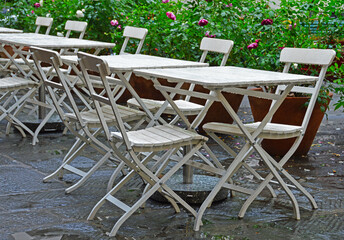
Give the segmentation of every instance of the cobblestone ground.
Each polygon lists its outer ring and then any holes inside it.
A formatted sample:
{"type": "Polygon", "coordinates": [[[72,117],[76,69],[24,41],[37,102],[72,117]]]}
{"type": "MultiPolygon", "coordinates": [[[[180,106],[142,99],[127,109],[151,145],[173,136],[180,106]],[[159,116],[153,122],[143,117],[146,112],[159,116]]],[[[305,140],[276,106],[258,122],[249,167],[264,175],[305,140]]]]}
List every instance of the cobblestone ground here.
{"type": "MultiPolygon", "coordinates": [[[[204,214],[204,225],[199,232],[192,231],[194,218],[184,211],[176,214],[170,205],[149,200],[145,208],[136,213],[119,229],[116,239],[313,239],[343,239],[344,231],[344,175],[344,113],[329,111],[328,120],[324,119],[309,154],[305,157],[293,158],[286,164],[286,168],[315,198],[319,206],[318,210],[311,210],[308,201],[296,191],[294,192],[300,204],[301,221],[293,220],[293,211],[290,202],[283,192],[276,186],[278,197],[274,199],[268,198],[265,193],[252,204],[243,219],[239,220],[237,215],[247,195],[237,194],[236,196],[214,204],[204,214]]],[[[74,140],[71,135],[62,136],[61,133],[46,133],[39,136],[40,142],[35,146],[31,146],[31,138],[23,139],[16,131],[8,136],[4,136],[5,123],[1,122],[0,130],[0,240],[15,239],[21,240],[32,239],[108,239],[106,232],[110,231],[121,212],[109,204],[103,206],[94,221],[87,221],[86,218],[93,206],[106,192],[106,184],[114,168],[111,163],[106,164],[97,171],[82,187],[67,196],[63,190],[79,179],[71,174],[65,174],[63,180],[53,180],[48,183],[42,183],[42,178],[56,169],[74,140]]],[[[132,201],[140,194],[143,188],[140,181],[134,181],[119,193],[120,198],[132,201]]],[[[75,167],[84,168],[91,166],[92,160],[101,158],[94,150],[88,150],[84,157],[79,157],[75,167]]],[[[254,182],[249,174],[237,174],[235,181],[254,186],[254,182]]],[[[231,159],[213,143],[209,143],[224,164],[228,164],[231,159]]],[[[264,173],[264,167],[253,156],[249,161],[259,171],[264,173]]],[[[228,143],[240,148],[243,142],[237,138],[227,138],[228,143]]],[[[243,118],[248,117],[248,110],[244,108],[240,113],[243,118]]]]}

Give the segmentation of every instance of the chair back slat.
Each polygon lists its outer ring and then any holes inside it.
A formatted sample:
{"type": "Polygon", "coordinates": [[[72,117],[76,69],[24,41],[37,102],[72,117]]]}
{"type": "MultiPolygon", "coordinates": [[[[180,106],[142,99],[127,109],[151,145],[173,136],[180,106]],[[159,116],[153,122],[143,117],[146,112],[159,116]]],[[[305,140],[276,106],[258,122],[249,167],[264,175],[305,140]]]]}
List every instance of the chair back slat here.
{"type": "MultiPolygon", "coordinates": [[[[283,72],[288,72],[292,63],[322,66],[315,86],[309,86],[305,87],[301,86],[296,86],[292,88],[291,92],[303,93],[311,95],[303,121],[301,126],[302,126],[304,130],[306,129],[308,124],[319,94],[328,66],[331,64],[336,54],[335,50],[329,49],[315,49],[293,48],[284,48],[281,53],[280,57],[280,61],[285,63],[285,66],[283,72]]],[[[277,93],[285,90],[285,86],[281,85],[276,88],[277,93]]],[[[271,107],[274,105],[272,103],[271,107]]]]}
{"type": "Polygon", "coordinates": [[[332,62],[336,54],[334,50],[330,49],[317,49],[295,48],[284,48],[281,52],[280,58],[280,62],[287,63],[294,63],[312,65],[330,65],[332,62]]]}
{"type": "Polygon", "coordinates": [[[80,34],[79,37],[79,39],[81,39],[83,38],[88,24],[87,23],[87,22],[80,21],[76,21],[68,20],[65,25],[65,30],[67,30],[66,37],[69,37],[72,31],[81,33],[80,34]]]}
{"type": "Polygon", "coordinates": [[[130,38],[132,38],[140,40],[135,53],[136,54],[140,53],[141,50],[143,46],[144,41],[148,32],[149,31],[145,28],[141,28],[129,26],[126,26],[123,33],[123,37],[125,37],[125,39],[121,48],[120,53],[120,54],[124,54],[128,43],[130,38]]]}
{"type": "Polygon", "coordinates": [[[47,27],[45,34],[48,35],[50,32],[52,26],[53,18],[45,17],[37,17],[35,22],[36,28],[35,33],[39,33],[40,27],[42,26],[47,27]]]}

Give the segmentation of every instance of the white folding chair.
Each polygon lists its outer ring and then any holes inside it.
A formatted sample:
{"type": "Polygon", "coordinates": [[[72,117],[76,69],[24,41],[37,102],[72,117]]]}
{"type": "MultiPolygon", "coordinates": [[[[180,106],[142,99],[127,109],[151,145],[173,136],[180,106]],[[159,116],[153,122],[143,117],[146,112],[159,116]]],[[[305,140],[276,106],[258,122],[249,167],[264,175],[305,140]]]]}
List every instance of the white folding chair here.
{"type": "MultiPolygon", "coordinates": [[[[6,77],[0,79],[0,94],[1,92],[0,101],[0,121],[5,119],[19,130],[23,137],[26,137],[24,130],[30,134],[30,135],[34,136],[34,133],[21,121],[17,115],[21,113],[25,104],[26,104],[28,100],[33,98],[40,84],[31,80],[23,78],[17,77],[6,77]]],[[[7,129],[6,134],[9,134],[9,129],[7,129]]]]}
{"type": "Polygon", "coordinates": [[[36,28],[35,33],[39,33],[41,28],[42,27],[46,27],[45,35],[49,35],[52,25],[53,21],[53,18],[45,17],[37,17],[35,22],[36,28]]]}
{"type": "MultiPolygon", "coordinates": [[[[125,37],[125,39],[123,43],[119,54],[130,54],[125,51],[130,40],[130,39],[134,39],[139,40],[138,45],[137,43],[135,54],[139,54],[143,46],[148,30],[145,28],[141,28],[129,26],[126,26],[123,32],[123,37],[125,37]]],[[[118,86],[113,89],[113,93],[116,97],[116,99],[120,98],[126,89],[121,87],[122,86],[118,86]]],[[[87,93],[88,91],[85,87],[85,83],[82,81],[77,81],[76,83],[78,87],[82,89],[83,91],[87,93]]],[[[100,83],[99,77],[93,77],[92,81],[94,81],[93,84],[96,84],[98,80],[100,83]]],[[[76,75],[81,75],[78,69],[73,66],[73,70],[77,73],[79,73],[76,75]]],[[[132,73],[126,73],[125,76],[129,80],[132,73]]],[[[102,87],[98,84],[97,88],[101,88],[102,87]]],[[[114,77],[114,75],[111,76],[114,77]]]]}
{"type": "Polygon", "coordinates": [[[135,54],[139,54],[143,46],[145,38],[148,32],[149,31],[145,28],[141,28],[129,26],[124,27],[123,36],[125,39],[123,43],[119,54],[127,54],[127,52],[125,52],[126,49],[130,39],[133,38],[139,40],[139,42],[136,49],[135,54]]]}
{"type": "MultiPolygon", "coordinates": [[[[100,200],[93,209],[88,218],[89,220],[93,219],[100,207],[107,201],[115,205],[125,212],[116,223],[110,232],[110,236],[114,236],[119,228],[154,192],[159,191],[169,200],[177,211],[181,211],[175,201],[177,201],[193,214],[195,214],[194,209],[190,206],[169,188],[165,183],[177,170],[189,160],[192,156],[203,144],[207,138],[190,131],[185,130],[175,126],[169,125],[160,125],[134,131],[126,131],[118,106],[115,102],[112,93],[109,83],[129,86],[129,82],[109,77],[110,73],[107,63],[95,56],[79,52],[79,63],[96,108],[96,109],[107,139],[111,145],[115,156],[121,159],[133,170],[125,177],[100,200]],[[117,198],[113,197],[136,173],[145,180],[150,186],[136,202],[131,207],[117,198]],[[104,114],[101,108],[102,103],[110,106],[119,126],[117,131],[111,131],[104,120],[104,114]],[[95,92],[87,72],[91,71],[99,73],[106,92],[106,96],[100,95],[95,92]],[[145,166],[152,159],[154,155],[163,152],[163,159],[157,171],[154,173],[145,166]],[[179,160],[173,167],[169,166],[170,161],[170,156],[177,152],[179,148],[184,146],[188,146],[188,150],[184,157],[179,160]],[[150,152],[150,154],[142,159],[141,161],[137,155],[141,152],[150,152]],[[122,150],[117,147],[117,143],[123,143],[126,150],[122,150]],[[164,171],[163,177],[158,177],[164,171]]],[[[137,96],[137,94],[132,95],[137,96]]]]}
{"type": "MultiPolygon", "coordinates": [[[[69,36],[75,32],[79,34],[78,38],[81,39],[83,39],[88,23],[86,22],[80,21],[76,21],[68,20],[65,25],[65,30],[67,30],[65,37],[67,38],[71,37],[69,36]]],[[[73,49],[73,51],[69,51],[66,49],[62,49],[60,52],[61,55],[65,55],[76,54],[78,50],[79,49],[73,49]]]]}
{"type": "MultiPolygon", "coordinates": [[[[224,66],[226,63],[230,52],[234,44],[234,42],[230,40],[218,39],[214,38],[210,38],[204,37],[201,42],[200,48],[203,52],[201,57],[200,62],[204,63],[208,52],[222,53],[223,57],[220,66],[224,66]]],[[[199,114],[203,108],[203,105],[191,102],[190,99],[190,94],[183,99],[175,100],[174,102],[185,116],[190,116],[199,114]]],[[[150,99],[141,99],[146,105],[151,112],[156,112],[161,108],[165,101],[154,100],[150,99]]],[[[163,112],[165,114],[176,115],[174,110],[171,105],[167,105],[163,112]]],[[[129,106],[138,108],[140,107],[137,101],[133,97],[127,101],[129,106]]],[[[190,84],[188,92],[193,92],[196,84],[190,84]]],[[[177,115],[170,123],[173,124],[177,122],[179,118],[177,115]]],[[[171,96],[173,98],[175,94],[171,96]]]]}
{"type": "MultiPolygon", "coordinates": [[[[113,150],[98,140],[97,137],[101,132],[101,125],[95,109],[88,109],[84,111],[79,110],[80,105],[76,104],[76,98],[79,96],[73,90],[74,86],[70,83],[66,77],[61,71],[62,62],[57,52],[36,47],[32,47],[33,57],[36,66],[40,76],[50,96],[52,104],[55,108],[66,127],[75,135],[77,139],[64,158],[62,163],[58,169],[43,180],[46,181],[61,174],[64,169],[69,171],[82,177],[77,183],[66,189],[66,193],[70,193],[82,185],[106,160],[111,158],[113,150]],[[85,172],[71,165],[71,162],[79,156],[88,145],[104,155],[92,168],[85,172]],[[55,68],[58,78],[57,82],[50,80],[46,75],[42,68],[42,64],[48,64],[55,68]],[[71,107],[69,108],[64,105],[66,96],[71,107]],[[74,129],[77,124],[79,131],[74,129]],[[72,109],[69,113],[68,109],[72,109]]],[[[122,117],[128,123],[133,122],[134,128],[137,123],[145,117],[145,113],[122,106],[120,108],[122,117]]],[[[111,126],[115,126],[117,123],[115,118],[111,113],[111,109],[105,106],[101,109],[106,112],[104,121],[111,126]]],[[[123,169],[120,167],[117,172],[123,169]]]]}
{"type": "MultiPolygon", "coordinates": [[[[258,188],[254,190],[243,191],[243,193],[250,194],[249,198],[244,203],[239,213],[241,219],[250,205],[269,183],[279,183],[287,194],[291,200],[294,208],[294,212],[296,219],[300,219],[298,204],[295,197],[288,187],[292,187],[301,191],[308,199],[315,210],[317,205],[314,199],[288,172],[283,169],[284,164],[289,160],[301,142],[317,99],[327,69],[332,62],[336,54],[335,51],[328,49],[312,49],[290,48],[284,48],[281,53],[280,58],[280,62],[285,63],[283,72],[287,73],[292,63],[311,65],[317,65],[321,67],[319,78],[315,85],[306,87],[302,86],[296,86],[292,88],[291,92],[303,93],[311,95],[311,97],[301,126],[297,126],[284,124],[280,124],[268,122],[257,136],[252,141],[248,141],[248,150],[240,163],[236,166],[230,166],[221,178],[209,196],[203,203],[199,210],[195,226],[195,230],[199,230],[199,226],[203,214],[208,204],[216,193],[223,187],[226,179],[233,176],[242,165],[250,170],[250,169],[244,161],[254,150],[257,150],[257,145],[264,139],[277,139],[296,138],[294,144],[281,160],[277,161],[260,147],[258,153],[265,164],[268,165],[271,172],[264,178],[252,172],[261,182],[258,188]],[[292,185],[286,184],[278,173],[285,177],[292,185]],[[278,181],[272,181],[272,177],[276,177],[278,181]],[[262,155],[260,151],[264,151],[262,155]]],[[[235,152],[228,147],[216,134],[226,134],[244,136],[238,125],[212,122],[204,125],[203,128],[220,146],[230,154],[235,155],[235,152]]],[[[245,128],[251,133],[255,132],[260,124],[260,122],[244,124],[245,128]]],[[[276,90],[276,95],[281,93],[287,88],[284,86],[278,86],[276,90]]],[[[262,94],[252,92],[251,95],[263,98],[262,94]]],[[[272,109],[277,100],[273,100],[272,109]]]]}

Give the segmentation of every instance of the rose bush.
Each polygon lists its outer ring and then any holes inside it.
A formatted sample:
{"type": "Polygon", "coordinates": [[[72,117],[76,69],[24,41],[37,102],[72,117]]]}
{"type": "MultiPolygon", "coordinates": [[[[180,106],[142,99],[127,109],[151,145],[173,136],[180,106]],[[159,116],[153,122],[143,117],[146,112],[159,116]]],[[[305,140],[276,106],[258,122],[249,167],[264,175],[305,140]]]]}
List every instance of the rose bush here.
{"type": "MultiPolygon", "coordinates": [[[[336,63],[329,70],[329,77],[338,83],[331,89],[343,95],[343,79],[344,75],[343,48],[340,41],[344,41],[344,20],[343,11],[344,5],[342,1],[328,0],[306,0],[302,1],[294,0],[281,0],[280,8],[274,9],[271,1],[263,0],[259,1],[241,0],[208,1],[204,0],[184,1],[152,0],[104,0],[100,1],[86,0],[46,0],[40,2],[40,7],[35,7],[36,0],[30,0],[24,1],[14,0],[9,10],[1,12],[0,23],[1,25],[23,29],[27,31],[34,31],[34,22],[37,16],[49,16],[54,18],[52,33],[63,32],[65,22],[69,19],[89,22],[85,38],[118,43],[113,51],[118,54],[123,40],[122,35],[123,27],[128,25],[148,28],[149,31],[142,52],[148,54],[198,61],[200,56],[199,45],[203,37],[213,37],[233,40],[235,44],[228,60],[229,65],[270,70],[280,71],[282,67],[278,60],[281,50],[285,47],[320,48],[333,48],[337,53],[336,63]]],[[[210,56],[210,64],[218,64],[221,60],[221,56],[210,56]]],[[[294,71],[301,72],[305,69],[301,66],[294,71]]]]}

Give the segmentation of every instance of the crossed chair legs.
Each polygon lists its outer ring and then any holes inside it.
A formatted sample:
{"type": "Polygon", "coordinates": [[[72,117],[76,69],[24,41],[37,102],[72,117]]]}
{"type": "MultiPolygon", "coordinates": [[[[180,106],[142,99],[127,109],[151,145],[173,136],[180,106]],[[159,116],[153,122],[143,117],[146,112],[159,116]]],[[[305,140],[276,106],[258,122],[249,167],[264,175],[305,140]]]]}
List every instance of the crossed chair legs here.
{"type": "MultiPolygon", "coordinates": [[[[261,140],[260,138],[256,143],[246,143],[240,152],[236,156],[234,160],[225,172],[221,177],[216,185],[201,206],[198,211],[193,230],[198,231],[202,223],[201,220],[206,209],[212,201],[221,188],[226,186],[227,179],[232,178],[239,168],[243,166],[254,175],[257,179],[262,181],[259,185],[257,189],[253,190],[246,189],[240,192],[242,192],[250,195],[243,205],[238,215],[239,218],[243,218],[248,208],[260,193],[267,187],[273,197],[277,197],[269,183],[278,183],[283,189],[291,200],[293,206],[294,214],[296,220],[300,220],[300,213],[298,203],[294,195],[290,189],[290,187],[297,189],[306,196],[311,204],[313,209],[317,209],[318,207],[313,197],[307,192],[305,188],[300,185],[288,172],[283,169],[283,165],[287,162],[294,152],[301,141],[303,137],[298,137],[294,144],[285,156],[278,162],[267,153],[259,144],[261,140]],[[271,172],[264,178],[263,178],[253,169],[244,162],[254,150],[257,152],[262,160],[271,172]],[[282,177],[283,176],[289,180],[293,185],[286,184],[282,177]],[[272,180],[275,176],[278,182],[272,180]]],[[[220,139],[212,132],[208,132],[209,135],[222,146],[225,150],[231,154],[235,153],[220,139]]],[[[235,189],[240,191],[242,189],[235,189]]]]}
{"type": "Polygon", "coordinates": [[[146,201],[157,191],[163,194],[172,205],[176,212],[180,212],[177,202],[179,203],[192,214],[196,217],[197,213],[191,206],[182,199],[169,187],[164,183],[174,174],[199,150],[203,143],[199,143],[192,149],[160,178],[159,177],[160,173],[165,170],[168,164],[170,156],[176,153],[180,149],[171,149],[168,153],[164,154],[164,159],[161,160],[161,164],[156,172],[154,173],[145,166],[152,159],[155,154],[154,152],[148,154],[141,162],[137,157],[135,153],[131,150],[129,153],[131,160],[125,157],[117,148],[113,148],[115,155],[128,165],[131,171],[98,202],[92,210],[88,217],[88,220],[92,220],[102,205],[107,201],[112,203],[124,211],[124,214],[119,218],[109,234],[111,236],[115,236],[120,227],[136,210],[143,206],[146,201]],[[131,206],[126,205],[125,203],[114,197],[117,191],[135,175],[136,172],[150,187],[146,187],[141,197],[131,206]]]}

